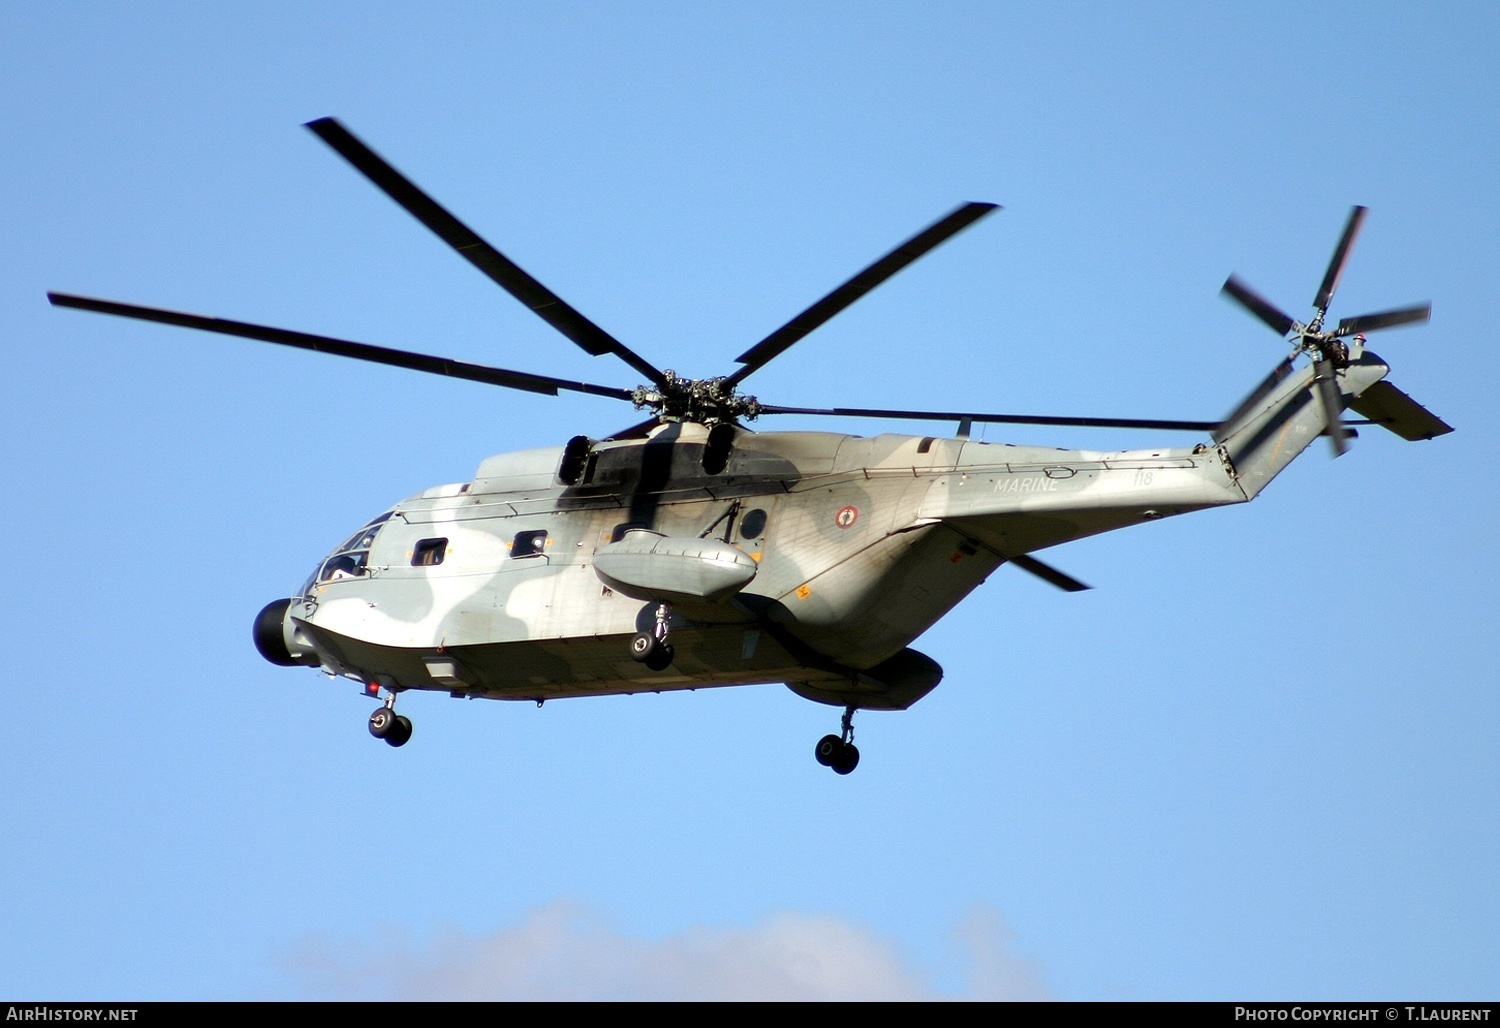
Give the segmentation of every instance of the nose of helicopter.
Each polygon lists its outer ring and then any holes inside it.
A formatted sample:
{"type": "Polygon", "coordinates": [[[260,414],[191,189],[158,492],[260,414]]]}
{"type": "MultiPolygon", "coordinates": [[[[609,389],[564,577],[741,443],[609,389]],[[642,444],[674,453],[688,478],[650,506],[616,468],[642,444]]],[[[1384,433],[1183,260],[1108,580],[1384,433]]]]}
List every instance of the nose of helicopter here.
{"type": "Polygon", "coordinates": [[[318,666],[320,662],[315,653],[298,644],[288,613],[292,600],[288,598],[273,601],[265,606],[255,618],[252,634],[256,649],[270,663],[280,666],[318,666]]]}

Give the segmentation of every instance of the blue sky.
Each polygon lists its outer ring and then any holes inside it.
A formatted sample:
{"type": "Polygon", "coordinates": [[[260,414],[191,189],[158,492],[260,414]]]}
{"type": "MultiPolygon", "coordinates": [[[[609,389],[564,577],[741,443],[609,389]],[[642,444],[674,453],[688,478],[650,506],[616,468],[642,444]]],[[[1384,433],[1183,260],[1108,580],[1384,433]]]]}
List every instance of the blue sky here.
{"type": "MultiPolygon", "coordinates": [[[[14,4],[0,5],[0,296],[5,509],[18,519],[0,600],[9,700],[0,754],[0,994],[17,998],[620,997],[1494,998],[1500,983],[1495,672],[1494,300],[1500,18],[1489,5],[709,4],[14,4]],[[1068,596],[1006,567],[916,644],[946,667],[945,683],[908,712],[859,716],[860,769],[845,780],[814,764],[811,747],[839,715],[776,686],[526,706],[408,697],[417,735],[401,752],[373,743],[354,688],[263,662],[249,644],[250,619],[362,521],[424,486],[468,479],[485,455],[620,429],[634,413],[606,399],[541,397],[47,307],[47,288],[207,313],[608,384],[635,385],[629,368],[581,353],[468,267],[299,126],[333,114],[533,274],[656,364],[696,375],[727,373],[736,354],[901,239],[967,199],[1006,207],[893,280],[754,377],[769,403],[1209,419],[1223,414],[1285,351],[1267,330],[1216,294],[1233,270],[1296,316],[1304,314],[1351,203],[1372,210],[1335,302],[1335,317],[1431,299],[1432,324],[1375,337],[1395,382],[1459,429],[1419,445],[1368,428],[1339,461],[1313,449],[1257,501],[1053,550],[1049,559],[1097,588],[1068,596]]],[[[988,439],[1116,448],[1148,441],[1125,434],[989,430],[988,439]]]]}

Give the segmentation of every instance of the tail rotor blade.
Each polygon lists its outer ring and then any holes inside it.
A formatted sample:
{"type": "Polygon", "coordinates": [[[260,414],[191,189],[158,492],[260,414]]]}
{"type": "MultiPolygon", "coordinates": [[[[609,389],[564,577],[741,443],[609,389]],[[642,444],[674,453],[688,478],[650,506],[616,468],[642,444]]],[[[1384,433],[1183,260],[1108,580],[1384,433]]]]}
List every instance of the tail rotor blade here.
{"type": "Polygon", "coordinates": [[[1272,371],[1214,430],[1213,437],[1216,442],[1221,442],[1229,431],[1256,408],[1291,372],[1294,360],[1290,356],[1278,364],[1272,371]]]}
{"type": "Polygon", "coordinates": [[[1430,319],[1431,304],[1423,304],[1411,307],[1341,319],[1335,334],[1342,337],[1360,333],[1366,333],[1407,324],[1426,322],[1430,319]]]}
{"type": "Polygon", "coordinates": [[[1351,212],[1340,240],[1333,254],[1321,285],[1314,301],[1314,305],[1320,313],[1326,310],[1337,287],[1351,249],[1358,235],[1368,209],[1363,206],[1353,206],[1351,212]]]}
{"type": "Polygon", "coordinates": [[[1251,313],[1261,320],[1281,336],[1287,336],[1297,324],[1293,319],[1267,300],[1262,297],[1235,276],[1231,275],[1220,290],[1235,300],[1251,313]]]}
{"type": "Polygon", "coordinates": [[[1346,440],[1348,433],[1342,422],[1342,411],[1341,394],[1336,381],[1334,369],[1331,360],[1323,360],[1318,363],[1315,374],[1314,383],[1324,415],[1328,434],[1335,458],[1342,455],[1348,449],[1346,440]]]}

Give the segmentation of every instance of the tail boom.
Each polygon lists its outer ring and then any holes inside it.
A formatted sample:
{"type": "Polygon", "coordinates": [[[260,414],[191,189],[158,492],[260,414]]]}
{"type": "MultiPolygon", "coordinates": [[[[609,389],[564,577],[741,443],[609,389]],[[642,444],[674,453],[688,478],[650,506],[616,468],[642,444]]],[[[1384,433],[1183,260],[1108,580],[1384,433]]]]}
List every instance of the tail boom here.
{"type": "MultiPolygon", "coordinates": [[[[1253,498],[1330,426],[1315,391],[1316,365],[1310,365],[1286,374],[1254,402],[1242,404],[1215,436],[1247,500],[1253,498]]],[[[1390,368],[1374,354],[1366,351],[1352,357],[1347,367],[1338,371],[1333,380],[1337,387],[1339,411],[1347,407],[1388,374],[1390,368]]]]}

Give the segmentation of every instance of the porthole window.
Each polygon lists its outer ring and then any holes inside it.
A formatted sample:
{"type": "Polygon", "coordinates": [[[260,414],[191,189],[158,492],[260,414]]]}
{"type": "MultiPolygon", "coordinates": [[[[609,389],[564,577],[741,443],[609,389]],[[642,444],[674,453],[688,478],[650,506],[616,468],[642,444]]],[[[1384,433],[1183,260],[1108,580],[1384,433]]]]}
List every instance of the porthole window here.
{"type": "Polygon", "coordinates": [[[768,515],[764,509],[757,508],[749,511],[742,518],[740,524],[740,533],[743,539],[755,539],[761,536],[765,529],[768,515]]]}
{"type": "Polygon", "coordinates": [[[441,564],[445,556],[448,541],[445,537],[420,540],[414,548],[411,562],[412,566],[433,566],[441,564]]]}
{"type": "Polygon", "coordinates": [[[515,536],[511,550],[511,558],[517,558],[540,555],[545,552],[547,532],[543,530],[521,532],[515,536]]]}

